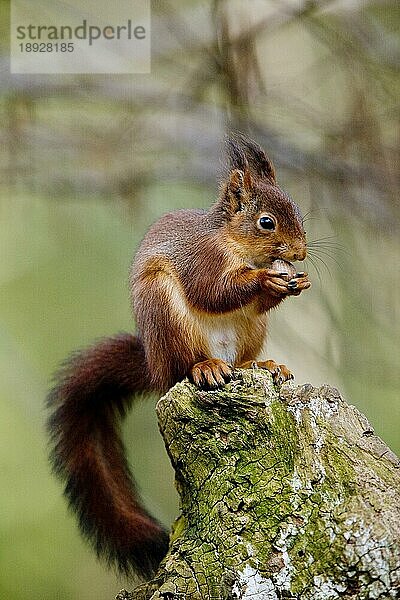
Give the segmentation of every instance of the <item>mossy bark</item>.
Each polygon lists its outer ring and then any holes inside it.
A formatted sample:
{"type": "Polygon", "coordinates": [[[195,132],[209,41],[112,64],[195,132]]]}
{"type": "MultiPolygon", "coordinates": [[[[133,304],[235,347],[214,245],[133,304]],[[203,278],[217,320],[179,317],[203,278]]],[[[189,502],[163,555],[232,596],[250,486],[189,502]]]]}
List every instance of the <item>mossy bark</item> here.
{"type": "Polygon", "coordinates": [[[341,398],[337,390],[326,386],[319,388],[286,384],[279,389],[274,387],[269,373],[256,369],[237,372],[238,378],[219,391],[202,392],[187,382],[179,383],[159,401],[157,409],[161,431],[175,472],[182,513],[173,527],[169,552],[154,579],[124,597],[137,600],[176,599],[255,599],[276,600],[282,598],[324,600],[340,598],[365,599],[399,598],[400,592],[400,462],[374,433],[366,418],[341,398]]]}

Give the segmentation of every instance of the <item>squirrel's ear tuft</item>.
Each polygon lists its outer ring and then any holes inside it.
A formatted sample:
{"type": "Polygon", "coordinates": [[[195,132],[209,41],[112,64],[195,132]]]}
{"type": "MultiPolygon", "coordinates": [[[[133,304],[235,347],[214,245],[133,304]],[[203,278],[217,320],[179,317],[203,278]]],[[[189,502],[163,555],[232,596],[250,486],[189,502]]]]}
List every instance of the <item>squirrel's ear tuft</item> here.
{"type": "Polygon", "coordinates": [[[266,178],[272,183],[276,182],[275,170],[272,162],[261,147],[257,143],[241,134],[238,133],[231,137],[230,139],[234,146],[239,149],[245,160],[252,174],[262,179],[266,178]]]}
{"type": "Polygon", "coordinates": [[[245,191],[249,192],[251,190],[252,182],[251,175],[247,158],[243,150],[237,142],[234,137],[228,137],[226,140],[226,144],[229,161],[228,189],[237,196],[243,195],[245,191]]]}
{"type": "Polygon", "coordinates": [[[252,182],[249,170],[246,168],[244,171],[240,169],[234,169],[230,171],[223,196],[222,203],[224,209],[228,214],[232,215],[243,209],[250,196],[252,182]]]}
{"type": "Polygon", "coordinates": [[[245,172],[248,167],[248,162],[245,154],[242,148],[233,135],[232,137],[226,137],[226,146],[227,154],[229,162],[229,169],[231,170],[238,169],[245,172]]]}

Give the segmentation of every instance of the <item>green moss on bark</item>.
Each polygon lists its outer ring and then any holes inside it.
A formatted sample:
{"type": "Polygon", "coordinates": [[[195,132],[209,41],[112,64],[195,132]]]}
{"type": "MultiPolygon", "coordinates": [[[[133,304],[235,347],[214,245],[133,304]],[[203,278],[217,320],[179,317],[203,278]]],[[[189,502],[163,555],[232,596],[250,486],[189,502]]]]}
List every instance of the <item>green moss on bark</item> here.
{"type": "Polygon", "coordinates": [[[268,373],[258,370],[238,372],[239,378],[226,386],[222,391],[202,392],[185,382],[176,385],[158,404],[159,421],[169,455],[176,472],[177,487],[181,496],[182,513],[173,530],[169,552],[154,581],[135,590],[133,597],[137,599],[161,598],[209,599],[260,598],[275,600],[279,598],[317,599],[352,598],[360,599],[395,598],[400,591],[400,489],[398,461],[373,433],[365,418],[341,399],[337,391],[326,386],[321,387],[284,385],[278,394],[268,373]]]}

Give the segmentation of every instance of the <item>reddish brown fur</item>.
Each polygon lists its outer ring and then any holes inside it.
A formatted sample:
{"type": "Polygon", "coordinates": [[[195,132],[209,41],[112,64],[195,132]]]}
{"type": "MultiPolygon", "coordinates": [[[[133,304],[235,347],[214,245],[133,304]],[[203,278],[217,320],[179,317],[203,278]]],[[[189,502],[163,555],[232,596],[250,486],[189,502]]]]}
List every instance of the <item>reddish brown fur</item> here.
{"type": "Polygon", "coordinates": [[[161,559],[167,548],[167,534],[142,507],[127,465],[124,448],[120,439],[118,421],[130,406],[131,395],[150,389],[142,344],[138,339],[128,334],[123,334],[104,340],[85,351],[74,355],[59,373],[57,385],[49,396],[49,402],[52,412],[48,425],[53,447],[52,460],[55,472],[66,481],[65,494],[72,508],[77,512],[81,529],[84,535],[91,540],[98,554],[111,562],[117,561],[121,570],[128,572],[133,568],[142,573],[150,574],[161,559]]]}
{"type": "Polygon", "coordinates": [[[123,417],[133,395],[154,390],[162,393],[187,375],[197,384],[209,388],[221,385],[231,377],[232,367],[256,360],[261,351],[267,332],[267,312],[289,295],[296,294],[310,286],[306,276],[298,278],[295,289],[269,266],[277,258],[292,260],[304,258],[306,250],[305,236],[298,207],[276,184],[273,166],[259,146],[240,137],[230,142],[230,171],[217,202],[209,211],[185,210],[165,215],[149,230],[138,251],[131,273],[132,304],[137,324],[137,338],[127,334],[106,340],[73,357],[63,370],[49,400],[53,412],[48,424],[53,444],[53,462],[55,470],[66,483],[65,492],[79,519],[81,530],[92,542],[98,553],[128,572],[132,569],[146,575],[151,573],[167,550],[167,535],[142,507],[129,472],[118,430],[119,417],[123,417]],[[262,231],[257,220],[263,215],[269,215],[277,223],[274,231],[262,231]]]}

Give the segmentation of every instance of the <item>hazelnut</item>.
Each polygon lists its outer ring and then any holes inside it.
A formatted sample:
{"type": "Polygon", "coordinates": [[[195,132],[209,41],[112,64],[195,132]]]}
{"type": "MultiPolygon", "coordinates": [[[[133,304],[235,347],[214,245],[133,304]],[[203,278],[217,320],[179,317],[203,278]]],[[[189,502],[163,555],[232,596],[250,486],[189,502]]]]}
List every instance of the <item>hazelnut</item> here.
{"type": "Polygon", "coordinates": [[[297,272],[295,267],[294,267],[292,263],[285,261],[281,259],[277,259],[272,262],[271,268],[281,273],[285,273],[288,275],[286,276],[288,281],[294,278],[295,277],[297,272]]]}

